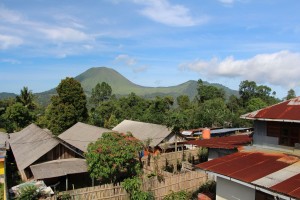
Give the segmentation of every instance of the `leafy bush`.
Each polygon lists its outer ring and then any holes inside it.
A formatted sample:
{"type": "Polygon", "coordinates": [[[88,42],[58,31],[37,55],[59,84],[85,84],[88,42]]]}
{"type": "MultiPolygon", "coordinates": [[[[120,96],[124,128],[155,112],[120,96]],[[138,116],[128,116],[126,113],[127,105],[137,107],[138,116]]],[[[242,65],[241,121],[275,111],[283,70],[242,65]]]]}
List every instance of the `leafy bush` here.
{"type": "Polygon", "coordinates": [[[141,190],[142,180],[138,177],[134,177],[132,178],[128,178],[123,181],[125,182],[122,182],[122,187],[129,193],[130,199],[131,200],[152,200],[154,199],[153,195],[149,192],[145,192],[141,190]]]}
{"type": "Polygon", "coordinates": [[[196,199],[198,195],[198,193],[203,193],[208,195],[212,197],[212,199],[215,199],[216,189],[216,182],[212,180],[210,180],[208,181],[201,186],[200,187],[197,191],[195,191],[192,195],[193,198],[196,199]]]}
{"type": "Polygon", "coordinates": [[[190,199],[190,195],[191,197],[190,193],[189,193],[185,191],[182,190],[178,192],[174,192],[172,191],[173,192],[162,199],[164,200],[186,200],[190,199]]]}
{"type": "Polygon", "coordinates": [[[65,193],[63,194],[62,194],[58,196],[58,200],[71,200],[71,195],[69,193],[65,193]]]}
{"type": "Polygon", "coordinates": [[[29,185],[22,187],[19,192],[19,196],[15,199],[20,200],[38,200],[41,195],[40,196],[40,191],[38,189],[35,185],[29,185]]]}

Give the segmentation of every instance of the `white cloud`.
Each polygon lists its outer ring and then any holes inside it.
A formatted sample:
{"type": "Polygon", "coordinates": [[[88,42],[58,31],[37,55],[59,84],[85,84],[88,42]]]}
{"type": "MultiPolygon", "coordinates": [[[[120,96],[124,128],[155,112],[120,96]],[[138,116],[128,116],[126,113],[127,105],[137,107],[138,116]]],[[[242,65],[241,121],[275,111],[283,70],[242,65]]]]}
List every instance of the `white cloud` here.
{"type": "Polygon", "coordinates": [[[136,64],[136,60],[133,58],[127,55],[123,54],[119,55],[115,58],[115,61],[123,63],[128,66],[134,66],[132,65],[136,64]]]}
{"type": "Polygon", "coordinates": [[[226,5],[232,4],[236,1],[234,0],[217,0],[220,2],[224,4],[228,4],[226,5]]]}
{"type": "Polygon", "coordinates": [[[115,61],[120,63],[124,65],[129,68],[135,73],[145,72],[148,68],[147,66],[139,66],[135,58],[128,56],[130,55],[123,54],[118,55],[115,59],[115,61]]]}
{"type": "Polygon", "coordinates": [[[168,2],[168,0],[133,0],[134,3],[146,6],[139,12],[143,15],[157,22],[172,26],[184,27],[187,26],[194,26],[201,23],[205,23],[208,19],[207,17],[203,17],[202,19],[194,19],[190,14],[190,10],[184,6],[180,5],[173,5],[168,2]]]}
{"type": "Polygon", "coordinates": [[[238,60],[231,56],[221,60],[214,58],[209,61],[199,60],[187,63],[180,65],[180,69],[188,69],[199,73],[207,76],[222,77],[233,78],[237,77],[243,80],[251,80],[255,81],[259,83],[269,83],[273,85],[277,85],[282,86],[288,88],[292,88],[296,86],[300,86],[300,81],[299,77],[300,71],[300,53],[296,52],[297,53],[286,51],[275,52],[277,53],[267,54],[259,54],[251,58],[238,60]]]}
{"type": "Polygon", "coordinates": [[[23,42],[23,40],[21,38],[13,36],[4,35],[0,34],[0,49],[6,49],[18,46],[22,44],[23,42]]]}
{"type": "Polygon", "coordinates": [[[12,59],[10,59],[6,58],[8,59],[1,59],[0,62],[5,63],[14,64],[18,64],[22,63],[18,60],[12,59]]]}
{"type": "Polygon", "coordinates": [[[0,20],[6,21],[12,23],[14,23],[21,22],[23,18],[22,15],[21,15],[17,12],[4,8],[6,7],[0,6],[0,20]]]}
{"type": "Polygon", "coordinates": [[[54,41],[59,42],[77,42],[86,41],[92,39],[90,36],[81,31],[75,30],[77,29],[67,28],[58,27],[56,28],[40,28],[39,31],[47,35],[46,36],[46,37],[54,41]]]}

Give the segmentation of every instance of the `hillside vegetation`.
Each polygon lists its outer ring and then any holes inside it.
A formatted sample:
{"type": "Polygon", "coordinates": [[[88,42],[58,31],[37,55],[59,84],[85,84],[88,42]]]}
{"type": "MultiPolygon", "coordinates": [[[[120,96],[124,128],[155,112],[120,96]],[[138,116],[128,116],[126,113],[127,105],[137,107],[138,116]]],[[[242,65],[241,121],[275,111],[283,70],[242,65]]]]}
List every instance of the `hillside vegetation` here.
{"type": "MultiPolygon", "coordinates": [[[[96,85],[98,83],[105,82],[109,84],[112,88],[113,93],[117,96],[124,96],[129,94],[133,92],[137,95],[147,98],[153,98],[157,96],[169,96],[176,97],[180,95],[187,95],[191,100],[195,97],[197,93],[197,80],[191,80],[181,84],[175,86],[165,87],[146,87],[138,85],[132,82],[116,71],[110,68],[104,67],[94,67],[96,68],[91,68],[79,75],[75,77],[81,84],[87,96],[90,96],[92,90],[96,85]]],[[[55,89],[53,89],[40,93],[36,93],[37,100],[43,105],[49,104],[51,95],[57,94],[55,89]]],[[[230,89],[220,84],[216,84],[212,83],[204,82],[204,84],[211,85],[224,89],[227,97],[233,94],[237,96],[238,92],[230,89]]],[[[16,95],[11,93],[10,93],[10,96],[16,95]]],[[[0,97],[1,100],[1,94],[0,97]]]]}

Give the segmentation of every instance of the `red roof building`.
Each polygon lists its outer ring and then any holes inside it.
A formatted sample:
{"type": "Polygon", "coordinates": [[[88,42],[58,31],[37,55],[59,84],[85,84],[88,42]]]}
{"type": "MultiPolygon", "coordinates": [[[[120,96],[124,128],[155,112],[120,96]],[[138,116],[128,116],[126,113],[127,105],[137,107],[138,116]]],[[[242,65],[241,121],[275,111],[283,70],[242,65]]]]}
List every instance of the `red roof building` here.
{"type": "Polygon", "coordinates": [[[298,157],[282,153],[255,151],[249,151],[251,152],[244,151],[222,157],[197,165],[196,167],[215,174],[217,178],[217,196],[221,199],[233,199],[234,196],[237,199],[269,199],[265,197],[276,197],[280,199],[300,199],[300,161],[298,157]]]}
{"type": "Polygon", "coordinates": [[[300,147],[300,97],[298,97],[258,110],[241,116],[241,118],[254,120],[254,134],[253,139],[255,145],[266,146],[272,146],[276,148],[287,148],[287,147],[296,149],[300,147]]]}
{"type": "Polygon", "coordinates": [[[253,147],[245,147],[248,151],[243,150],[239,152],[196,165],[199,169],[204,170],[216,176],[217,184],[217,199],[238,199],[249,200],[280,199],[300,199],[300,160],[298,156],[300,155],[300,97],[299,97],[240,116],[241,118],[254,120],[253,147]]]}
{"type": "Polygon", "coordinates": [[[297,97],[292,99],[270,106],[241,116],[241,118],[248,119],[256,120],[269,121],[290,122],[293,122],[300,123],[300,97],[297,97]]]}
{"type": "Polygon", "coordinates": [[[234,149],[244,145],[248,144],[252,142],[252,138],[248,135],[231,135],[233,136],[219,137],[202,140],[194,140],[185,142],[186,144],[190,144],[202,147],[212,148],[223,149],[234,149]]]}

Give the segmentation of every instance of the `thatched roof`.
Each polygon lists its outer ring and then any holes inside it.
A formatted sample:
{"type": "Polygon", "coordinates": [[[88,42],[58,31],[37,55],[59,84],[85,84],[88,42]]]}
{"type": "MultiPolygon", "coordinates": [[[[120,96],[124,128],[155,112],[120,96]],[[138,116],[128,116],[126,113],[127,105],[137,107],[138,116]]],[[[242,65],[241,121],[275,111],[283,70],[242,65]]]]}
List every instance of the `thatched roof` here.
{"type": "Polygon", "coordinates": [[[78,122],[70,128],[58,136],[58,137],[67,143],[79,149],[84,152],[88,151],[87,150],[87,147],[89,143],[97,141],[97,139],[101,137],[103,133],[108,132],[112,132],[112,130],[107,129],[94,126],[78,122]]]}
{"type": "Polygon", "coordinates": [[[19,132],[13,133],[10,134],[10,139],[8,140],[15,158],[19,171],[24,169],[33,163],[52,149],[59,144],[59,141],[53,137],[53,135],[37,126],[35,124],[31,124],[19,132]]]}
{"type": "Polygon", "coordinates": [[[64,176],[70,174],[74,174],[87,172],[87,166],[86,161],[85,159],[71,158],[72,159],[67,159],[55,160],[34,165],[30,166],[32,172],[35,180],[50,178],[64,176]]]}
{"type": "Polygon", "coordinates": [[[146,141],[147,139],[151,139],[151,141],[150,146],[155,147],[171,134],[172,130],[163,125],[154,124],[128,120],[124,120],[119,124],[115,127],[112,129],[121,133],[126,133],[130,132],[136,138],[142,141],[146,141]]]}

